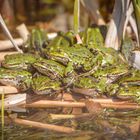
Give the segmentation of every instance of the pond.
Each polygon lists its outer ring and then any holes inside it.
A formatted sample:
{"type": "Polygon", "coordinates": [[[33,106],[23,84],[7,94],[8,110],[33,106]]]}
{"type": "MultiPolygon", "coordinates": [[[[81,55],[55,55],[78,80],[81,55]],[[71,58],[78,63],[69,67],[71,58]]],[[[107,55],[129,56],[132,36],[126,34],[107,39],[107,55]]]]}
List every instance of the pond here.
{"type": "MultiPolygon", "coordinates": [[[[100,114],[93,114],[88,116],[88,115],[84,117],[78,117],[74,119],[61,118],[61,119],[57,118],[56,120],[54,113],[58,113],[63,109],[61,108],[58,109],[34,109],[26,110],[26,112],[22,113],[17,113],[13,112],[8,115],[13,116],[18,116],[18,118],[39,122],[41,122],[44,124],[53,124],[59,126],[63,126],[73,128],[80,131],[77,131],[73,133],[66,133],[56,132],[51,130],[45,129],[40,129],[30,126],[31,125],[27,126],[18,125],[11,121],[5,116],[5,124],[3,134],[3,140],[94,140],[127,140],[138,140],[140,136],[139,133],[140,133],[139,126],[139,119],[140,110],[122,110],[104,109],[104,111],[100,114]],[[51,118],[51,114],[53,114],[52,116],[51,118]]],[[[0,132],[2,136],[2,129],[0,132]]]]}

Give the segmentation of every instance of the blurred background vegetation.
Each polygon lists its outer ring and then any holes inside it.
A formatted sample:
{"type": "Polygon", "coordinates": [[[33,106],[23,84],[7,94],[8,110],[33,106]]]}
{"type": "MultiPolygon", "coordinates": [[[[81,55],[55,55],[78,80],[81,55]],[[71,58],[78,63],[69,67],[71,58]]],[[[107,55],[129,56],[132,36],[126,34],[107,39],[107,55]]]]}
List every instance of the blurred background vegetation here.
{"type": "MultiPolygon", "coordinates": [[[[6,22],[8,26],[13,27],[21,23],[25,23],[26,25],[31,27],[36,25],[49,31],[56,31],[61,30],[63,31],[68,30],[72,28],[73,16],[73,10],[74,0],[25,0],[0,0],[0,11],[6,22]]],[[[97,0],[98,5],[102,16],[106,23],[109,21],[111,13],[113,8],[114,0],[97,0]]],[[[81,14],[80,18],[81,22],[81,26],[84,27],[89,26],[89,24],[94,23],[93,18],[92,21],[87,11],[88,7],[87,6],[87,10],[82,4],[81,6],[81,14]]],[[[94,4],[95,0],[89,0],[86,2],[90,1],[94,4]]]]}

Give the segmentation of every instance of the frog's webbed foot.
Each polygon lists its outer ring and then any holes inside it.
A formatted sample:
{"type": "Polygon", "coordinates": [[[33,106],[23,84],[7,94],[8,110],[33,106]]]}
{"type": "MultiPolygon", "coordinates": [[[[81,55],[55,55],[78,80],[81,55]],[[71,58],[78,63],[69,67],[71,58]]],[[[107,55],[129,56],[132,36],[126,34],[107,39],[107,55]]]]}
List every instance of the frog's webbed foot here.
{"type": "Polygon", "coordinates": [[[74,70],[72,61],[71,63],[70,61],[65,69],[64,75],[67,76],[71,75],[73,72],[74,70]]]}
{"type": "Polygon", "coordinates": [[[71,87],[75,79],[75,77],[73,77],[69,76],[71,77],[66,77],[63,79],[64,89],[68,89],[66,88],[71,87]]]}

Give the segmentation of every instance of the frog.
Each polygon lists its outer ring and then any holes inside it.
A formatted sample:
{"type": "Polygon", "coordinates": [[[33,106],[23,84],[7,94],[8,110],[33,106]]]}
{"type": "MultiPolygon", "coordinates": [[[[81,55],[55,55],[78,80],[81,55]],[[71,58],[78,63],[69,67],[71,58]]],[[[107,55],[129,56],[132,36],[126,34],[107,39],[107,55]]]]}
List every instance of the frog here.
{"type": "Polygon", "coordinates": [[[31,68],[31,64],[32,64],[39,60],[40,58],[41,60],[41,58],[37,56],[33,56],[35,55],[29,53],[25,53],[21,54],[22,53],[16,53],[18,54],[14,54],[6,55],[4,58],[4,59],[1,64],[2,64],[2,67],[10,69],[18,69],[29,70],[31,68]]]}
{"type": "Polygon", "coordinates": [[[86,88],[87,89],[92,88],[96,88],[97,79],[94,79],[96,78],[89,76],[85,76],[87,77],[81,76],[83,77],[79,77],[74,80],[73,85],[74,87],[81,88],[86,88]]]}
{"type": "Polygon", "coordinates": [[[58,32],[58,34],[54,39],[49,42],[51,43],[49,43],[47,48],[51,50],[55,50],[53,49],[59,50],[59,48],[67,47],[72,46],[75,44],[76,44],[76,40],[73,32],[71,31],[69,31],[65,33],[63,32],[58,32]]]}
{"type": "Polygon", "coordinates": [[[128,65],[123,65],[119,66],[115,65],[117,66],[112,65],[108,67],[101,67],[92,74],[92,75],[98,79],[100,79],[104,77],[108,77],[107,78],[108,83],[111,83],[116,82],[123,77],[124,77],[130,74],[129,67],[126,66],[128,65]]]}
{"type": "MultiPolygon", "coordinates": [[[[116,94],[119,88],[119,85],[116,83],[107,83],[107,78],[104,78],[100,79],[100,80],[92,76],[87,76],[85,77],[81,76],[83,77],[78,77],[73,83],[73,87],[72,89],[75,93],[76,91],[80,92],[78,91],[82,92],[83,89],[84,91],[85,92],[87,91],[88,94],[90,88],[90,92],[93,92],[89,94],[91,95],[90,96],[92,95],[93,97],[97,96],[95,97],[100,96],[104,96],[102,95],[108,96],[116,94]]],[[[87,95],[86,94],[86,93],[83,94],[87,95]]]]}
{"type": "Polygon", "coordinates": [[[20,91],[25,91],[29,89],[30,88],[30,84],[32,79],[32,74],[30,72],[23,70],[14,70],[10,69],[0,68],[0,83],[4,85],[10,86],[14,86],[15,87],[20,91]]]}
{"type": "Polygon", "coordinates": [[[125,60],[131,65],[132,65],[133,61],[132,53],[135,48],[135,45],[131,38],[127,36],[126,35],[122,42],[121,49],[120,51],[125,60]]]}
{"type": "Polygon", "coordinates": [[[38,77],[34,77],[32,80],[31,84],[31,88],[35,94],[44,95],[56,93],[61,91],[62,87],[61,86],[61,82],[58,80],[53,80],[48,77],[48,76],[36,76],[38,77]]]}
{"type": "Polygon", "coordinates": [[[118,84],[124,85],[128,85],[126,86],[131,85],[135,85],[140,86],[140,70],[138,70],[134,68],[133,67],[130,71],[129,75],[125,75],[127,76],[121,78],[118,82],[120,83],[118,84]]]}
{"type": "Polygon", "coordinates": [[[27,42],[25,44],[25,48],[24,46],[25,50],[24,51],[26,52],[35,54],[39,55],[43,57],[44,56],[43,51],[43,49],[47,47],[49,42],[46,31],[42,30],[44,29],[37,28],[35,30],[34,28],[31,32],[31,33],[28,38],[27,42]]]}
{"type": "Polygon", "coordinates": [[[117,95],[116,93],[117,97],[122,98],[128,98],[133,100],[134,101],[138,101],[136,102],[140,103],[140,86],[136,85],[128,85],[130,86],[126,85],[124,85],[120,87],[118,92],[117,95]]]}
{"type": "Polygon", "coordinates": [[[32,65],[36,70],[44,75],[48,76],[52,79],[62,79],[64,77],[65,71],[65,66],[53,60],[41,59],[41,60],[34,63],[32,65]]]}
{"type": "Polygon", "coordinates": [[[81,44],[76,44],[72,47],[70,47],[60,48],[58,51],[54,50],[56,51],[51,51],[46,55],[49,55],[50,59],[54,60],[61,63],[66,66],[69,66],[66,69],[67,73],[64,74],[66,75],[70,73],[74,70],[78,70],[81,69],[83,71],[88,71],[92,69],[94,64],[94,57],[92,53],[85,47],[81,44]]]}
{"type": "Polygon", "coordinates": [[[94,27],[92,27],[87,28],[85,31],[84,31],[80,33],[80,36],[82,40],[82,43],[87,45],[87,49],[88,48],[92,50],[92,47],[97,47],[97,48],[101,46],[104,46],[104,39],[101,33],[99,28],[97,27],[92,28],[94,27]]]}
{"type": "Polygon", "coordinates": [[[92,27],[88,28],[83,32],[81,36],[83,43],[84,44],[85,44],[88,49],[93,53],[96,59],[96,64],[100,65],[100,67],[108,66],[112,65],[116,63],[120,65],[125,63],[121,60],[123,60],[119,54],[120,53],[115,50],[116,49],[111,48],[107,48],[104,44],[104,39],[102,34],[101,33],[99,28],[98,27],[90,28],[92,27]]]}

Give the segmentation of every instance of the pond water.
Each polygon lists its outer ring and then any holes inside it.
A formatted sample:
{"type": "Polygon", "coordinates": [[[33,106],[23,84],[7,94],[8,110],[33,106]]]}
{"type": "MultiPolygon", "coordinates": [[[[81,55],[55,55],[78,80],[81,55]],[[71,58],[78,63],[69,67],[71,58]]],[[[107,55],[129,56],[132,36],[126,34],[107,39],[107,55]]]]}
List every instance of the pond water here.
{"type": "MultiPolygon", "coordinates": [[[[5,123],[5,125],[3,133],[3,140],[94,140],[127,140],[139,140],[140,136],[139,135],[140,131],[139,128],[140,120],[139,122],[140,116],[140,110],[109,110],[104,110],[103,114],[97,115],[98,114],[88,117],[81,118],[75,119],[64,119],[54,120],[49,117],[50,110],[45,110],[39,109],[37,110],[29,110],[25,113],[16,113],[16,115],[20,118],[33,121],[52,124],[74,128],[77,130],[82,130],[80,131],[75,133],[69,134],[55,132],[53,131],[40,129],[31,127],[32,126],[22,126],[18,124],[18,125],[9,121],[6,116],[5,123]]],[[[1,128],[0,134],[2,140],[2,130],[1,128]]],[[[53,110],[55,113],[60,111],[59,109],[59,111],[53,110]]],[[[15,113],[11,113],[10,115],[15,115],[15,113]]]]}

